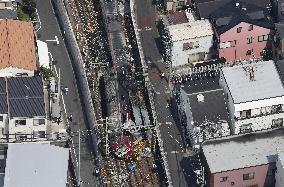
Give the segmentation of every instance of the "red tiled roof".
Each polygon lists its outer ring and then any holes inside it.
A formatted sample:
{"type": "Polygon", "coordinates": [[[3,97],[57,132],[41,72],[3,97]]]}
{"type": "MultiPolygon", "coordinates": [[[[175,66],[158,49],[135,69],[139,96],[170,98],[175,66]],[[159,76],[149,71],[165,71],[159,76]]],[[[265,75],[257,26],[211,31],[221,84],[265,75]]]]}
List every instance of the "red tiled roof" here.
{"type": "Polygon", "coordinates": [[[35,42],[34,33],[32,23],[15,20],[4,19],[6,20],[0,20],[0,68],[4,68],[11,67],[21,68],[31,70],[36,70],[35,42]]]}

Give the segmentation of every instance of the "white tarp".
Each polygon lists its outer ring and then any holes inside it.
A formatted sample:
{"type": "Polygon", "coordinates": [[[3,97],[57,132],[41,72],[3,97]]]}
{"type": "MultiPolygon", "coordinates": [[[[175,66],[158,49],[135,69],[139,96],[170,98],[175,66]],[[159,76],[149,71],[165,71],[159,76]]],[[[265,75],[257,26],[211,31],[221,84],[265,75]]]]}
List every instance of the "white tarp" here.
{"type": "Polygon", "coordinates": [[[47,68],[51,67],[49,65],[50,61],[48,51],[47,43],[39,40],[37,40],[38,51],[39,61],[39,66],[43,66],[47,68]]]}

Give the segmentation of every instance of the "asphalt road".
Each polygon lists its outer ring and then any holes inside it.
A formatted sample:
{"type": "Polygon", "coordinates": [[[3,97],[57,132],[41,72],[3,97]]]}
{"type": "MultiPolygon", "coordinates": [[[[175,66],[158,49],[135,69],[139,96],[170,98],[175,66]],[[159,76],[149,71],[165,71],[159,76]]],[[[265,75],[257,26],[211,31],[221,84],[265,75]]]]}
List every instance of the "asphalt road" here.
{"type": "Polygon", "coordinates": [[[168,83],[165,79],[161,79],[160,74],[163,72],[167,73],[167,70],[163,62],[162,57],[160,53],[159,48],[158,34],[155,23],[156,17],[156,13],[155,9],[152,4],[152,0],[144,0],[142,1],[136,0],[137,6],[136,5],[137,12],[138,26],[141,30],[140,32],[144,54],[152,63],[149,69],[149,78],[153,86],[154,91],[156,96],[154,98],[155,106],[161,135],[163,142],[170,173],[173,187],[181,187],[192,186],[187,171],[190,170],[190,165],[186,158],[185,151],[182,138],[181,133],[178,127],[177,119],[174,119],[175,115],[171,109],[167,107],[167,101],[170,97],[170,91],[168,83]],[[148,18],[147,23],[145,20],[148,18]]]}
{"type": "MultiPolygon", "coordinates": [[[[72,144],[76,153],[76,157],[78,162],[79,156],[79,139],[77,135],[79,131],[83,131],[80,141],[81,145],[80,154],[81,157],[80,162],[80,170],[82,185],[85,186],[97,186],[97,181],[93,174],[95,170],[94,165],[94,160],[91,152],[92,150],[88,144],[88,136],[83,132],[87,129],[85,125],[84,116],[78,92],[77,83],[74,74],[73,70],[63,38],[55,15],[54,14],[52,6],[50,0],[37,0],[37,7],[41,23],[41,27],[37,34],[39,40],[47,42],[49,50],[53,57],[54,63],[58,72],[60,68],[61,76],[61,85],[67,86],[69,90],[68,93],[63,95],[65,105],[67,116],[72,115],[74,119],[70,123],[71,130],[75,135],[72,139],[72,144]],[[46,40],[54,40],[56,35],[59,41],[59,45],[55,45],[55,42],[46,40]]],[[[74,169],[78,174],[78,167],[74,169]]],[[[75,168],[77,165],[76,161],[75,168]]]]}

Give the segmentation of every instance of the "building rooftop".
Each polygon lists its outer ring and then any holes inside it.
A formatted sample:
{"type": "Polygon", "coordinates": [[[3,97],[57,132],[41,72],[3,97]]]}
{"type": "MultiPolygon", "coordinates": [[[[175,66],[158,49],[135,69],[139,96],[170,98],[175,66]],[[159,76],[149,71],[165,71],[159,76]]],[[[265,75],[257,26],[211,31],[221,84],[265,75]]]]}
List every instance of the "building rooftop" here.
{"type": "Polygon", "coordinates": [[[37,186],[46,187],[66,187],[68,169],[69,151],[67,148],[59,147],[47,144],[29,143],[24,144],[9,144],[8,147],[6,164],[4,182],[4,186],[20,186],[39,187],[37,186]]]}
{"type": "Polygon", "coordinates": [[[274,63],[271,59],[270,61],[265,61],[244,65],[238,65],[231,67],[225,67],[221,69],[221,73],[223,73],[225,80],[231,95],[234,103],[240,103],[253,101],[271,98],[283,96],[284,94],[284,89],[278,73],[274,63]],[[246,69],[249,69],[249,65],[253,70],[254,79],[250,81],[250,75],[246,69]]]}
{"type": "Polygon", "coordinates": [[[187,18],[189,21],[190,22],[180,24],[172,25],[168,26],[169,33],[171,37],[172,41],[179,41],[189,39],[197,38],[202,37],[209,36],[213,35],[213,30],[209,21],[210,20],[195,20],[193,15],[190,15],[190,13],[188,13],[187,18]]]}
{"type": "MultiPolygon", "coordinates": [[[[197,11],[200,17],[203,18],[209,18],[211,14],[217,10],[223,10],[221,11],[225,10],[220,8],[229,2],[236,1],[234,0],[195,0],[197,11]]],[[[248,2],[257,6],[264,8],[271,6],[271,4],[269,0],[238,0],[238,2],[248,2]]]]}
{"type": "Polygon", "coordinates": [[[224,92],[222,89],[214,90],[202,93],[204,100],[203,102],[198,101],[197,97],[201,95],[197,93],[188,95],[192,114],[193,121],[195,126],[199,126],[205,122],[217,123],[221,121],[225,121],[228,122],[229,120],[229,116],[225,98],[224,92]]]}
{"type": "Polygon", "coordinates": [[[194,80],[188,81],[182,86],[180,87],[188,94],[193,94],[197,93],[210,91],[213,90],[221,89],[220,85],[219,84],[219,76],[217,75],[216,77],[212,78],[213,77],[208,78],[206,77],[199,80],[194,80]]]}
{"type": "Polygon", "coordinates": [[[174,12],[169,14],[169,20],[170,24],[174,25],[178,24],[187,23],[188,21],[188,19],[185,11],[176,11],[174,12]]]}
{"type": "Polygon", "coordinates": [[[43,88],[43,84],[40,76],[33,77],[18,77],[4,78],[0,78],[0,114],[6,113],[10,113],[10,117],[28,117],[41,116],[45,116],[45,106],[43,88]],[[5,88],[7,83],[7,89],[5,88]],[[8,94],[8,99],[6,98],[8,94]],[[9,106],[7,103],[8,100],[9,106]]]}
{"type": "Polygon", "coordinates": [[[36,70],[37,66],[36,65],[35,40],[32,23],[31,22],[27,22],[15,20],[3,19],[5,20],[0,20],[0,42],[1,46],[0,51],[0,68],[12,67],[31,70],[36,70]]]}
{"type": "Polygon", "coordinates": [[[237,169],[249,167],[271,163],[275,162],[277,157],[277,147],[284,147],[284,129],[276,129],[274,130],[265,131],[254,133],[241,135],[237,135],[205,141],[202,146],[202,149],[204,154],[211,173],[223,172],[237,169]]]}
{"type": "Polygon", "coordinates": [[[17,14],[16,10],[12,9],[1,9],[0,12],[0,19],[17,19],[17,14]]]}
{"type": "Polygon", "coordinates": [[[230,1],[219,9],[218,9],[210,15],[210,17],[213,21],[216,31],[219,35],[225,32],[240,23],[243,22],[249,23],[255,25],[266,28],[273,29],[274,29],[274,23],[267,9],[246,2],[234,1],[230,1]]]}

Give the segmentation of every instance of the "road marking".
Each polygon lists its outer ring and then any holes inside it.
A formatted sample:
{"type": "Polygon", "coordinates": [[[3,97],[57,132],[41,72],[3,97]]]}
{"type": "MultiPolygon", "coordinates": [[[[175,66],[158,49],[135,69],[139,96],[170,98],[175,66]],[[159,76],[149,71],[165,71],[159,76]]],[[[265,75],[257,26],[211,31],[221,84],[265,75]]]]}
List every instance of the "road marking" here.
{"type": "Polygon", "coordinates": [[[56,42],[57,45],[59,45],[59,41],[57,36],[56,35],[54,40],[46,40],[46,42],[56,42]]]}

